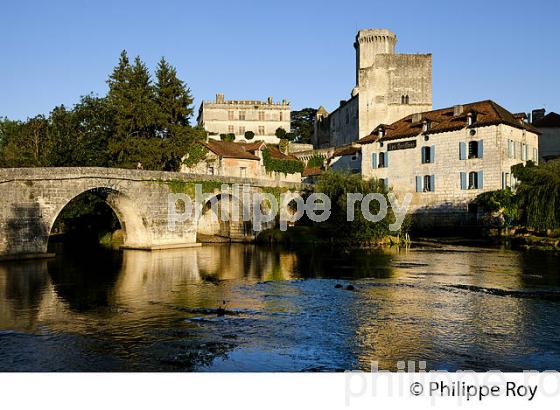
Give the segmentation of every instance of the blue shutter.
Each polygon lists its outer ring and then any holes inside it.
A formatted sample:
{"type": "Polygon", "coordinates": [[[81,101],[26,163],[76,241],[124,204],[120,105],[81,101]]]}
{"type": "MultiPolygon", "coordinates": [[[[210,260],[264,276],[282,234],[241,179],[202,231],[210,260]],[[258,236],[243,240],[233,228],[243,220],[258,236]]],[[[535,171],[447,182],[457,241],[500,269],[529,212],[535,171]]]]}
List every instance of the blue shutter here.
{"type": "Polygon", "coordinates": [[[466,190],[467,188],[467,176],[465,172],[461,172],[460,175],[460,184],[461,190],[466,190]]]}
{"type": "Polygon", "coordinates": [[[421,150],[421,157],[422,163],[426,163],[426,147],[422,147],[421,150]]]}
{"type": "Polygon", "coordinates": [[[479,189],[483,189],[484,184],[483,183],[483,171],[479,171],[477,174],[478,184],[477,182],[478,188],[479,189]]]}
{"type": "Polygon", "coordinates": [[[478,143],[478,158],[483,158],[483,140],[479,140],[478,143]]]}
{"type": "Polygon", "coordinates": [[[459,149],[459,156],[460,160],[465,160],[466,158],[466,146],[465,142],[460,142],[459,149]]]}
{"type": "Polygon", "coordinates": [[[372,168],[377,168],[377,155],[376,153],[372,153],[372,168]]]}
{"type": "Polygon", "coordinates": [[[513,148],[513,158],[517,159],[517,142],[513,141],[512,140],[513,148]]]}
{"type": "Polygon", "coordinates": [[[525,146],[526,151],[525,158],[528,162],[529,159],[529,146],[527,143],[525,146]]]}
{"type": "Polygon", "coordinates": [[[502,189],[506,189],[506,183],[505,174],[503,171],[501,174],[501,181],[502,189]]]}
{"type": "Polygon", "coordinates": [[[508,138],[508,157],[511,158],[512,158],[512,140],[509,140],[508,138]]]}
{"type": "Polygon", "coordinates": [[[416,192],[422,192],[422,177],[420,176],[416,176],[416,192]]]}
{"type": "Polygon", "coordinates": [[[435,145],[433,145],[431,146],[430,155],[430,162],[433,163],[435,162],[435,145]]]}
{"type": "Polygon", "coordinates": [[[431,175],[430,178],[431,191],[434,192],[435,190],[435,175],[431,175]]]}
{"type": "Polygon", "coordinates": [[[385,167],[388,167],[389,165],[389,152],[387,152],[389,151],[385,152],[385,167]]]}
{"type": "Polygon", "coordinates": [[[521,160],[525,160],[525,144],[521,143],[520,146],[521,146],[521,150],[520,154],[521,156],[521,160]]]}

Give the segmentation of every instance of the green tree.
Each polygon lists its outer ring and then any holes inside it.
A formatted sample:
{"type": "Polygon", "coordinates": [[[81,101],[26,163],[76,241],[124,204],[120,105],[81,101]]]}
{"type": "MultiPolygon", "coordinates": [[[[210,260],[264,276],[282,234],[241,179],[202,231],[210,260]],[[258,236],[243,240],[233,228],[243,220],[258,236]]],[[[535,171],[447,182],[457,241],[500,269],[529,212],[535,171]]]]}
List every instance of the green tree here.
{"type": "Polygon", "coordinates": [[[255,134],[253,131],[245,131],[244,135],[246,140],[252,140],[254,138],[255,134]]]}
{"type": "Polygon", "coordinates": [[[305,143],[310,144],[312,140],[312,136],[314,132],[314,122],[317,110],[313,108],[305,108],[298,111],[291,111],[291,129],[295,136],[295,141],[301,143],[305,143]]]}
{"type": "MultiPolygon", "coordinates": [[[[372,222],[367,220],[361,211],[360,202],[354,202],[354,221],[349,221],[347,215],[348,193],[357,193],[365,195],[373,193],[389,194],[383,183],[377,179],[363,180],[360,175],[341,172],[327,171],[320,176],[314,189],[317,192],[326,194],[331,199],[331,214],[328,220],[318,225],[325,229],[325,235],[330,235],[338,240],[342,239],[350,242],[363,243],[378,241],[389,235],[398,234],[389,230],[389,225],[395,221],[393,210],[389,207],[386,217],[378,222],[372,222]]],[[[370,201],[370,210],[371,214],[378,214],[380,206],[379,201],[370,201]]]]}
{"type": "Polygon", "coordinates": [[[275,134],[279,139],[285,139],[286,137],[287,131],[281,127],[280,127],[276,129],[275,134]]]}
{"type": "Polygon", "coordinates": [[[159,117],[158,130],[165,136],[175,135],[177,128],[189,126],[189,120],[193,112],[193,98],[189,89],[182,80],[177,77],[176,69],[170,65],[163,57],[158,64],[156,71],[155,98],[159,109],[159,117]]]}

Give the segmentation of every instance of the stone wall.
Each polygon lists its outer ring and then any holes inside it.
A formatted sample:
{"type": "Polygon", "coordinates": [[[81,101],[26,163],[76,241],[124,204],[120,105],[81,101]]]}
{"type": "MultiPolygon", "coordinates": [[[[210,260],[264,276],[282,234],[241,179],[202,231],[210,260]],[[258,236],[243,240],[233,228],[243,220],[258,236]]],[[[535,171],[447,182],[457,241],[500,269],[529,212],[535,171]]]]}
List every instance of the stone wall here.
{"type": "Polygon", "coordinates": [[[520,129],[505,125],[496,125],[476,128],[476,133],[472,136],[471,129],[465,128],[461,130],[430,135],[420,135],[410,138],[399,139],[398,141],[416,141],[416,148],[388,151],[387,144],[395,141],[378,142],[362,145],[362,175],[366,178],[378,178],[385,179],[398,198],[402,199],[406,193],[412,194],[411,212],[440,215],[439,223],[443,223],[442,214],[449,216],[450,223],[466,213],[469,203],[480,193],[503,188],[504,179],[507,175],[506,185],[516,185],[511,175],[511,167],[518,163],[524,163],[527,159],[535,161],[534,150],[538,144],[537,135],[520,129]],[[483,157],[463,160],[459,159],[459,143],[483,140],[483,157]],[[478,172],[483,171],[483,186],[478,189],[461,189],[460,173],[478,172]],[[416,177],[434,176],[435,188],[433,192],[416,192],[416,177]],[[388,155],[388,166],[383,168],[372,168],[372,156],[375,152],[378,158],[381,153],[388,155]],[[435,147],[434,163],[422,163],[421,149],[426,146],[435,147]],[[529,157],[521,156],[521,144],[528,145],[529,157]],[[510,153],[508,140],[512,141],[518,148],[510,153]]]}
{"type": "MultiPolygon", "coordinates": [[[[197,220],[177,221],[175,229],[170,229],[168,213],[168,198],[185,184],[206,181],[220,182],[224,184],[249,184],[252,190],[260,191],[260,187],[286,187],[298,189],[300,184],[292,184],[281,181],[244,178],[208,176],[165,172],[99,168],[21,168],[17,169],[0,169],[0,257],[30,254],[41,254],[47,251],[48,237],[57,217],[65,206],[73,199],[85,192],[93,192],[101,196],[113,210],[121,223],[125,234],[125,247],[148,249],[182,246],[196,242],[198,224],[197,220]]],[[[220,187],[214,187],[212,193],[220,192],[220,187]]]]}

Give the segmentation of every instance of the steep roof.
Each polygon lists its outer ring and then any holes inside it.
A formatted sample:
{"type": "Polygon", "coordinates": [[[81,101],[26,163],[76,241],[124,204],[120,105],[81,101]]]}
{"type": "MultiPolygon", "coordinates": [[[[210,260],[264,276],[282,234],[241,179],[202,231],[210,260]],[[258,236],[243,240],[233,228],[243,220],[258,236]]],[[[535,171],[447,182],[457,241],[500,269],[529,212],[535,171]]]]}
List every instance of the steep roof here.
{"type": "Polygon", "coordinates": [[[206,142],[201,142],[204,146],[217,155],[223,158],[232,158],[254,160],[260,160],[259,157],[245,150],[242,144],[226,141],[209,140],[206,142]]]}
{"type": "Polygon", "coordinates": [[[533,126],[524,122],[521,118],[517,117],[490,99],[478,102],[463,104],[459,110],[455,107],[451,107],[410,115],[399,120],[389,125],[382,125],[377,127],[371,134],[360,139],[358,143],[365,144],[377,141],[386,141],[417,136],[423,132],[423,124],[426,120],[430,125],[428,133],[433,134],[458,130],[469,127],[474,128],[493,125],[504,124],[521,129],[525,129],[531,132],[539,134],[540,132],[533,126]],[[473,115],[474,123],[468,127],[467,123],[467,116],[473,115]],[[384,135],[380,138],[377,132],[381,127],[384,131],[384,135]]]}
{"type": "Polygon", "coordinates": [[[560,127],[560,115],[554,112],[550,112],[542,118],[540,120],[534,121],[532,125],[538,128],[549,128],[560,127]]]}
{"type": "Polygon", "coordinates": [[[290,154],[285,154],[280,151],[277,147],[273,146],[267,146],[267,148],[270,154],[271,158],[277,159],[288,160],[295,160],[299,161],[300,160],[296,157],[290,154]]]}

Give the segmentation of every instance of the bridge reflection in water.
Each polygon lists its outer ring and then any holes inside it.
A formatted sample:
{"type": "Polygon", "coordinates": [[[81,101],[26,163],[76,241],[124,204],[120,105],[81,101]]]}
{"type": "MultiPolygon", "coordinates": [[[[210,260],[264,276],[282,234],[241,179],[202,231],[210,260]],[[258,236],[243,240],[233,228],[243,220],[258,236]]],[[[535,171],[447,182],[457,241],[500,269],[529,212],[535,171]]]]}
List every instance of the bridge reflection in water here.
{"type": "Polygon", "coordinates": [[[558,256],[542,257],[508,251],[453,246],[369,251],[281,250],[242,244],[227,244],[188,249],[151,252],[135,251],[63,254],[52,260],[0,263],[0,370],[319,370],[368,369],[373,360],[382,368],[395,370],[398,360],[426,360],[429,368],[484,370],[490,368],[506,370],[560,368],[560,272],[558,256]],[[335,284],[349,285],[351,279],[356,291],[335,288],[335,284]]]}

